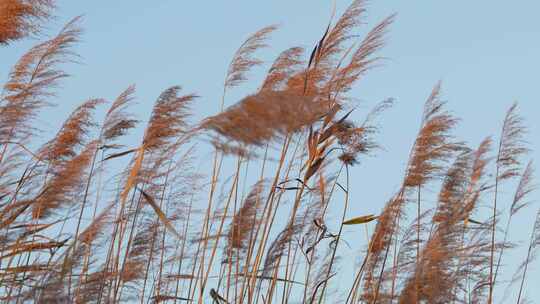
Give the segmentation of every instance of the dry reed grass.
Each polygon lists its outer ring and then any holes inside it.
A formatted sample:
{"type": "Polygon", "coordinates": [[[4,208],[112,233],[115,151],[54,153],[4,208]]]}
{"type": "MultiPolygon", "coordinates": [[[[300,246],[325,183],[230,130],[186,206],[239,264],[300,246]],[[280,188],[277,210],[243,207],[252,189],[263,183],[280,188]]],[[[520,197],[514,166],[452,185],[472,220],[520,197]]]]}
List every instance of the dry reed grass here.
{"type": "MultiPolygon", "coordinates": [[[[470,303],[498,301],[505,253],[516,247],[509,239],[513,220],[532,204],[531,195],[535,188],[532,161],[522,168],[528,152],[523,121],[514,104],[506,113],[495,151],[490,136],[473,149],[456,139],[454,131],[459,119],[449,112],[441,98],[441,83],[436,84],[425,103],[419,131],[412,146],[401,185],[377,215],[348,215],[352,182],[349,170],[378,149],[376,119],[394,103],[390,98],[379,104],[362,120],[355,123],[349,103],[354,85],[383,58],[378,56],[394,16],[384,19],[359,40],[356,33],[366,10],[364,1],[356,0],[334,22],[330,22],[308,57],[300,47],[287,48],[272,62],[258,90],[225,109],[226,91],[248,81],[251,69],[265,62],[256,56],[276,26],[265,27],[247,38],[234,55],[225,76],[220,112],[199,122],[191,122],[191,108],[198,95],[181,93],[179,85],[168,88],[157,98],[139,146],[124,148],[124,138],[139,122],[131,112],[135,97],[135,86],[130,86],[112,101],[101,122],[93,116],[98,107],[109,102],[103,99],[89,99],[74,110],[53,138],[34,151],[29,146],[39,143],[35,121],[43,107],[52,105],[51,98],[67,75],[61,65],[77,58],[71,47],[80,39],[79,18],[72,19],[56,36],[29,49],[15,65],[3,87],[0,105],[0,297],[4,302],[75,303],[159,302],[236,303],[470,303]],[[358,237],[344,234],[343,225],[365,225],[368,241],[348,285],[338,281],[344,245],[358,244],[358,237]],[[201,158],[196,148],[207,136],[214,151],[211,173],[198,173],[192,164],[201,158]],[[517,187],[506,212],[501,208],[502,188],[512,184],[514,179],[517,187]],[[481,201],[492,201],[490,217],[480,211],[481,201]],[[131,157],[123,170],[112,164],[131,157]]],[[[3,47],[29,35],[42,33],[41,26],[51,15],[54,1],[0,1],[0,43],[3,47]]],[[[538,212],[522,262],[518,264],[508,288],[516,290],[518,304],[523,299],[529,272],[540,246],[540,216],[538,212]]]]}

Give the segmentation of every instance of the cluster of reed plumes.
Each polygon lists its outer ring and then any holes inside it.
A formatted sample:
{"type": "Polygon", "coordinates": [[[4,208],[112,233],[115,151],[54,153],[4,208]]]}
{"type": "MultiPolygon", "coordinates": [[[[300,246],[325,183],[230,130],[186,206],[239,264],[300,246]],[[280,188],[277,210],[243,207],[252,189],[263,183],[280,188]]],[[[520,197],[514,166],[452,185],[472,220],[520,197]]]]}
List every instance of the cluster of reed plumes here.
{"type": "MultiPolygon", "coordinates": [[[[0,105],[0,297],[3,302],[70,303],[164,302],[234,303],[491,303],[499,300],[523,302],[528,271],[540,244],[540,213],[533,228],[521,263],[515,263],[515,276],[501,275],[506,253],[517,245],[508,240],[513,221],[531,202],[530,193],[534,190],[532,162],[528,162],[524,126],[515,104],[506,112],[499,135],[470,148],[452,134],[458,120],[446,108],[437,83],[426,101],[419,131],[413,144],[401,186],[376,215],[348,214],[351,169],[379,147],[375,140],[378,116],[393,104],[391,99],[381,102],[360,122],[352,122],[351,87],[382,59],[377,54],[394,17],[385,18],[361,39],[355,34],[365,10],[364,1],[355,0],[336,21],[331,21],[310,54],[296,46],[282,52],[270,67],[258,90],[225,109],[226,92],[247,81],[251,68],[264,64],[256,55],[276,27],[270,26],[251,35],[236,52],[227,71],[219,114],[194,122],[190,114],[199,96],[176,86],[167,89],[158,97],[140,143],[127,145],[124,137],[141,123],[130,112],[135,99],[135,86],[128,87],[113,100],[89,99],[76,108],[50,140],[40,143],[34,121],[43,107],[50,106],[57,87],[67,76],[61,64],[77,59],[71,48],[80,38],[79,17],[72,20],[55,36],[31,48],[17,61],[3,87],[0,105]],[[360,243],[358,235],[347,237],[342,233],[345,224],[372,231],[364,248],[355,252],[359,263],[346,266],[341,259],[348,242],[360,243]],[[213,158],[207,173],[198,172],[193,165],[203,147],[212,148],[213,158]],[[517,185],[511,204],[502,204],[501,190],[517,185]],[[337,275],[344,266],[355,271],[337,275]],[[103,120],[95,119],[100,108],[104,111],[103,120]],[[491,212],[479,212],[481,203],[491,212]]],[[[41,26],[51,15],[52,1],[0,0],[0,43],[7,46],[26,36],[39,36],[41,26]]]]}

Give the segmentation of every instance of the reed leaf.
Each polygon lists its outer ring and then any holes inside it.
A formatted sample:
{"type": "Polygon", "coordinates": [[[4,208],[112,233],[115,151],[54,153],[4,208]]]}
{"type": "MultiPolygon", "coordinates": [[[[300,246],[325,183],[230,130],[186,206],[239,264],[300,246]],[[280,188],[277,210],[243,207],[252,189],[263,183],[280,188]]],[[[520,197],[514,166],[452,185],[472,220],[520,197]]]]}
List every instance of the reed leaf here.
{"type": "Polygon", "coordinates": [[[371,214],[372,215],[361,216],[357,217],[347,220],[342,223],[344,225],[352,225],[363,224],[368,223],[377,219],[378,217],[378,216],[371,214]]]}

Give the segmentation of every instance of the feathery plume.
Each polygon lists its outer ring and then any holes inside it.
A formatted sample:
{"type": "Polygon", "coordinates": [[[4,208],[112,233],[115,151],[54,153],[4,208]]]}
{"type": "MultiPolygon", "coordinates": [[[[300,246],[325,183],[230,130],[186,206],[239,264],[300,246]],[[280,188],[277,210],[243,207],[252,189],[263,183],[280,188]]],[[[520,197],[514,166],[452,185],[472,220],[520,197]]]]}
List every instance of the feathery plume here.
{"type": "Polygon", "coordinates": [[[366,265],[366,278],[364,284],[364,292],[362,296],[365,300],[370,302],[378,299],[379,290],[388,278],[383,276],[392,241],[398,231],[397,224],[403,213],[403,207],[408,198],[408,189],[418,187],[441,174],[444,169],[444,163],[458,150],[462,149],[460,144],[450,142],[450,132],[458,120],[442,109],[445,103],[440,100],[440,83],[435,86],[425,104],[421,127],[412,149],[402,187],[395,196],[385,206],[380,216],[370,242],[370,250],[366,265]]]}
{"type": "Polygon", "coordinates": [[[330,128],[335,128],[335,136],[338,140],[339,145],[342,147],[342,152],[339,157],[342,162],[349,165],[353,165],[357,163],[359,154],[368,154],[379,147],[379,146],[373,137],[377,133],[378,129],[377,125],[372,121],[381,113],[389,108],[393,105],[393,99],[387,99],[377,105],[367,116],[360,126],[356,126],[351,122],[347,120],[339,121],[330,128]]]}
{"type": "Polygon", "coordinates": [[[396,220],[402,216],[402,206],[405,202],[402,194],[398,194],[389,201],[388,201],[379,217],[368,246],[369,250],[367,254],[366,271],[364,282],[364,289],[361,298],[369,304],[375,300],[381,284],[378,283],[379,277],[383,275],[385,263],[387,258],[388,252],[394,236],[398,231],[399,228],[396,224],[396,220]]]}
{"type": "Polygon", "coordinates": [[[476,204],[478,199],[478,194],[488,188],[483,180],[486,174],[486,168],[490,160],[487,156],[491,149],[492,141],[489,136],[482,141],[478,147],[473,153],[473,158],[470,176],[470,180],[469,184],[468,195],[469,199],[465,202],[463,210],[464,217],[463,218],[466,226],[470,216],[476,208],[476,204]]]}
{"type": "Polygon", "coordinates": [[[173,86],[164,91],[159,97],[154,106],[151,117],[146,129],[143,141],[144,149],[148,151],[157,149],[161,149],[170,145],[170,141],[188,133],[186,120],[189,116],[188,110],[190,102],[198,96],[192,94],[180,96],[179,94],[181,87],[177,86],[173,86]]]}
{"type": "Polygon", "coordinates": [[[255,66],[262,64],[262,61],[253,57],[254,53],[258,50],[267,46],[265,41],[272,32],[278,28],[275,26],[268,26],[251,35],[240,47],[236,52],[229,66],[224,85],[225,88],[231,88],[239,85],[247,79],[246,73],[255,66]]]}
{"type": "Polygon", "coordinates": [[[316,52],[314,53],[312,62],[319,67],[328,68],[335,66],[336,56],[343,52],[345,47],[344,44],[356,36],[350,32],[362,23],[361,22],[360,18],[366,10],[364,0],[355,0],[346,10],[331,29],[330,26],[325,34],[316,47],[316,52]]]}
{"type": "Polygon", "coordinates": [[[135,284],[137,280],[142,279],[145,275],[145,266],[151,251],[157,250],[151,247],[150,240],[157,230],[159,228],[157,224],[153,223],[145,223],[136,234],[133,239],[133,242],[131,248],[122,268],[120,275],[120,280],[124,283],[131,283],[135,284]]]}
{"type": "Polygon", "coordinates": [[[281,135],[286,135],[298,131],[302,128],[310,125],[319,119],[326,112],[324,104],[306,96],[301,96],[291,92],[283,91],[276,92],[270,91],[262,91],[262,92],[246,97],[236,104],[219,114],[205,119],[202,124],[202,128],[208,130],[212,130],[230,140],[249,145],[261,146],[281,135]]]}
{"type": "Polygon", "coordinates": [[[404,183],[404,187],[417,187],[438,176],[444,168],[443,164],[460,148],[460,144],[456,143],[450,142],[451,136],[449,133],[457,123],[457,119],[443,109],[445,103],[440,100],[440,82],[433,89],[424,107],[424,112],[420,130],[414,144],[411,156],[408,164],[406,177],[404,183]]]}
{"type": "Polygon", "coordinates": [[[7,44],[13,41],[21,39],[27,36],[37,34],[40,32],[42,23],[50,18],[51,11],[54,7],[54,0],[4,0],[0,2],[0,44],[7,44]]]}
{"type": "Polygon", "coordinates": [[[498,271],[500,267],[505,247],[511,247],[511,244],[508,244],[508,236],[510,228],[510,224],[514,216],[522,209],[526,207],[530,204],[530,201],[525,201],[529,194],[535,190],[536,186],[532,184],[534,169],[533,171],[532,161],[530,161],[521,175],[518,185],[515,191],[511,206],[510,207],[510,213],[504,231],[504,235],[502,243],[503,245],[500,250],[495,267],[493,278],[494,283],[497,282],[498,271]]]}
{"type": "Polygon", "coordinates": [[[498,174],[496,178],[500,181],[502,181],[519,175],[521,162],[520,157],[527,153],[528,149],[525,145],[524,137],[526,129],[523,125],[523,118],[517,114],[517,109],[518,103],[514,103],[507,112],[504,120],[499,145],[499,149],[497,157],[498,174]]]}
{"type": "Polygon", "coordinates": [[[325,90],[329,96],[336,98],[338,94],[346,92],[350,90],[351,86],[377,62],[382,58],[378,57],[374,57],[372,56],[384,46],[384,37],[395,16],[391,15],[378,24],[370,31],[351,56],[349,63],[342,67],[338,68],[332,78],[325,84],[326,88],[325,90]]]}
{"type": "Polygon", "coordinates": [[[282,52],[274,62],[269,70],[263,83],[261,87],[260,91],[266,90],[279,91],[285,89],[285,85],[288,79],[293,75],[299,72],[300,66],[304,63],[300,56],[304,53],[304,49],[300,47],[292,47],[282,52]]]}
{"type": "Polygon", "coordinates": [[[38,219],[49,216],[59,208],[72,207],[76,203],[75,197],[80,194],[82,189],[86,170],[91,161],[96,149],[97,142],[93,141],[87,145],[82,152],[74,157],[55,166],[55,171],[50,173],[52,174],[50,179],[43,187],[34,200],[32,206],[32,214],[33,218],[38,219]]]}
{"type": "Polygon", "coordinates": [[[228,260],[232,262],[232,255],[235,250],[245,250],[247,245],[246,243],[249,239],[253,232],[253,230],[256,226],[259,220],[257,214],[261,204],[261,194],[264,189],[264,181],[260,181],[254,185],[242,205],[233,218],[228,232],[227,243],[227,250],[228,260]]]}
{"type": "MultiPolygon", "coordinates": [[[[134,128],[138,122],[138,120],[132,118],[132,115],[128,114],[126,110],[127,108],[132,102],[134,98],[133,96],[135,92],[135,86],[131,85],[116,98],[107,112],[101,131],[102,139],[107,143],[114,140],[119,137],[125,135],[128,130],[134,128]]],[[[107,146],[111,146],[108,143],[107,146]]]]}
{"type": "Polygon", "coordinates": [[[491,248],[489,278],[489,294],[488,303],[491,304],[492,300],[495,282],[493,272],[495,265],[494,261],[497,218],[498,209],[497,205],[499,188],[501,183],[505,181],[513,178],[519,175],[521,164],[521,157],[529,151],[525,144],[524,137],[526,130],[524,126],[522,117],[517,114],[517,103],[514,103],[509,109],[505,116],[499,141],[499,145],[496,160],[495,193],[493,203],[493,214],[491,224],[491,248]]]}
{"type": "Polygon", "coordinates": [[[463,206],[467,193],[469,177],[473,156],[470,152],[463,152],[447,172],[439,195],[437,209],[433,217],[432,221],[436,226],[423,248],[418,261],[414,270],[410,275],[400,296],[399,303],[406,303],[426,301],[430,303],[438,303],[448,301],[457,300],[452,292],[456,289],[454,285],[460,281],[455,279],[454,267],[460,256],[460,246],[462,215],[463,206]]]}
{"type": "Polygon", "coordinates": [[[84,145],[91,128],[97,126],[93,118],[93,110],[99,105],[105,102],[103,99],[90,99],[75,109],[64,123],[54,139],[45,144],[40,150],[40,154],[43,159],[54,163],[68,159],[76,155],[77,151],[80,146],[84,145]]]}
{"type": "Polygon", "coordinates": [[[518,185],[515,192],[510,211],[511,215],[515,215],[518,211],[527,206],[531,202],[523,201],[529,194],[535,190],[536,186],[532,184],[534,171],[533,167],[533,163],[531,160],[527,165],[524,171],[521,175],[518,185]]]}
{"type": "Polygon", "coordinates": [[[81,30],[77,27],[81,18],[77,17],[68,23],[57,36],[34,47],[22,56],[9,75],[9,79],[4,86],[0,111],[0,137],[6,141],[15,138],[19,138],[29,134],[30,127],[29,122],[40,108],[50,103],[46,100],[55,94],[51,89],[57,86],[60,80],[68,76],[65,72],[58,68],[59,64],[72,60],[74,54],[71,50],[71,46],[78,41],[81,30]]]}

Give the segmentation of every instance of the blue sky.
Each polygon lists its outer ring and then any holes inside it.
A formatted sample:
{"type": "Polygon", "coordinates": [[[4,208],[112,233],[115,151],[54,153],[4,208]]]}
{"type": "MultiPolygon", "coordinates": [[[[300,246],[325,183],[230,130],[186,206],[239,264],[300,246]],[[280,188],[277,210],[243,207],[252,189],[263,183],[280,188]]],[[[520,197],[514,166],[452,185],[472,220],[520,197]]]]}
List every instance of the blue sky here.
{"type": "MultiPolygon", "coordinates": [[[[350,214],[378,213],[383,205],[400,183],[408,152],[417,131],[423,103],[435,83],[442,79],[444,98],[453,112],[463,120],[455,133],[475,147],[486,135],[497,136],[506,110],[517,100],[530,132],[528,139],[533,150],[529,157],[540,161],[540,115],[538,74],[540,70],[540,19],[537,15],[540,8],[540,2],[531,0],[510,2],[479,0],[473,1],[419,1],[370,1],[362,33],[389,14],[398,13],[388,37],[388,43],[381,53],[386,59],[383,66],[372,71],[351,90],[351,96],[360,100],[359,109],[354,115],[358,120],[375,103],[389,97],[395,98],[396,106],[383,115],[379,140],[385,150],[353,169],[353,206],[350,214]]],[[[56,32],[69,18],[83,14],[85,34],[77,49],[83,64],[65,67],[72,77],[65,81],[56,101],[61,106],[44,112],[39,121],[45,130],[54,130],[78,103],[89,97],[113,98],[130,84],[137,84],[137,116],[146,120],[157,94],[170,85],[179,84],[188,92],[195,92],[201,96],[194,107],[198,119],[218,111],[224,75],[231,57],[237,48],[249,34],[266,25],[279,24],[281,29],[273,35],[270,48],[260,55],[269,62],[283,49],[297,45],[310,49],[325,29],[332,7],[332,1],[297,0],[247,1],[178,1],[76,1],[60,0],[58,4],[57,19],[50,24],[50,33],[56,32]]],[[[0,49],[0,81],[4,82],[11,66],[35,41],[27,40],[0,49]]],[[[230,105],[260,85],[263,68],[252,73],[252,81],[229,94],[226,104],[230,105]]],[[[534,205],[512,229],[512,235],[523,238],[528,236],[538,205],[534,205]]],[[[540,298],[540,291],[531,288],[540,281],[538,270],[529,281],[528,296],[540,298]]],[[[337,13],[341,12],[351,1],[337,0],[337,13]]],[[[509,259],[521,257],[523,252],[508,255],[509,259]]],[[[507,186],[502,192],[510,195],[514,189],[507,186]]],[[[353,238],[355,231],[349,228],[348,237],[353,238]]],[[[538,200],[539,194],[535,193],[533,199],[538,200]]]]}

